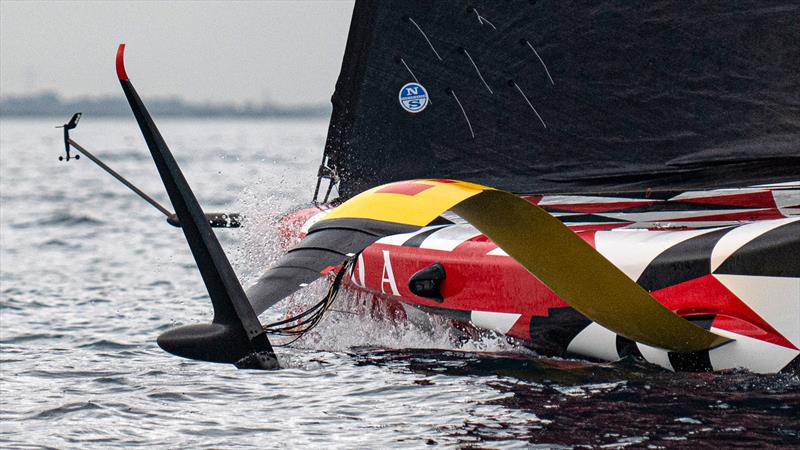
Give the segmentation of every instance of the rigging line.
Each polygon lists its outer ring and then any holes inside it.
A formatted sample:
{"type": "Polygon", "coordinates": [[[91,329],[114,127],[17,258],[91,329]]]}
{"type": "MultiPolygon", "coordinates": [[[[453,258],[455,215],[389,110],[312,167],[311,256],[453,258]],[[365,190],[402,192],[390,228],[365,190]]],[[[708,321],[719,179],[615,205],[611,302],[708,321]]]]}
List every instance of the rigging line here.
{"type": "Polygon", "coordinates": [[[472,65],[475,69],[479,77],[487,89],[492,95],[494,93],[493,92],[491,88],[485,80],[481,72],[470,55],[465,48],[461,48],[462,53],[464,53],[470,61],[472,65]]]}
{"type": "Polygon", "coordinates": [[[524,40],[527,45],[533,52],[540,62],[544,69],[550,82],[551,82],[551,85],[554,85],[554,82],[547,67],[545,63],[536,50],[528,40],[524,40]]]}
{"type": "MultiPolygon", "coordinates": [[[[400,61],[407,70],[412,77],[416,83],[421,84],[418,79],[402,57],[399,58],[400,61]]],[[[430,98],[428,98],[428,103],[432,106],[432,102],[430,98]]]]}
{"type": "Polygon", "coordinates": [[[469,128],[469,130],[473,139],[475,138],[474,132],[469,119],[466,112],[458,98],[455,93],[452,89],[448,89],[449,92],[453,97],[457,103],[461,110],[464,117],[469,128]]]}
{"type": "MultiPolygon", "coordinates": [[[[277,326],[284,325],[299,321],[305,317],[313,314],[320,308],[324,306],[327,299],[327,295],[325,298],[302,313],[277,322],[272,323],[264,326],[263,328],[266,330],[278,329],[277,326]]],[[[292,326],[283,327],[290,329],[295,327],[298,325],[290,325],[292,326]]]]}
{"type": "Polygon", "coordinates": [[[540,115],[528,98],[517,83],[513,81],[513,84],[536,115],[542,124],[544,128],[548,128],[547,127],[545,123],[540,115]]]}
{"type": "Polygon", "coordinates": [[[484,17],[480,15],[476,8],[473,7],[472,10],[476,15],[479,22],[483,26],[484,22],[490,26],[495,30],[496,30],[496,28],[489,20],[484,17]]]}
{"type": "Polygon", "coordinates": [[[419,81],[418,79],[407,64],[406,63],[402,57],[401,56],[400,61],[404,66],[417,84],[419,81]]]}
{"type": "Polygon", "coordinates": [[[339,291],[344,274],[351,268],[354,263],[354,259],[348,259],[342,265],[335,277],[325,297],[319,302],[300,314],[281,321],[262,326],[265,331],[271,334],[288,337],[295,336],[290,342],[279,345],[277,347],[285,347],[290,345],[302,337],[318,325],[336,298],[339,291]]]}
{"type": "Polygon", "coordinates": [[[410,17],[408,17],[408,20],[417,28],[424,38],[440,62],[443,60],[425,33],[419,25],[410,17]]]}

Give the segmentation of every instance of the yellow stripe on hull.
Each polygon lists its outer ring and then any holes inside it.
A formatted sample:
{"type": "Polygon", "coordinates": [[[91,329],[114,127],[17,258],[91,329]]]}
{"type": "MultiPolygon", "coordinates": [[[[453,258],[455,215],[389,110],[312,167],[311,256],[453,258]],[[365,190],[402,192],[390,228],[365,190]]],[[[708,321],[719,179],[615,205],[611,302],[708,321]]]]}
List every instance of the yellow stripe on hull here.
{"type": "Polygon", "coordinates": [[[414,180],[383,185],[361,193],[336,208],[321,221],[344,218],[374,220],[422,227],[429,224],[445,211],[452,210],[473,225],[547,286],[563,300],[588,318],[624,337],[648,345],[678,352],[690,352],[706,350],[730,341],[682,318],[662,305],[647,292],[557,219],[539,207],[510,193],[471,183],[447,180],[414,180]]]}
{"type": "Polygon", "coordinates": [[[465,200],[491,188],[467,182],[444,180],[431,180],[423,179],[386,184],[370,189],[352,198],[329,213],[323,220],[342,218],[359,218],[419,226],[427,225],[453,206],[465,200]]]}

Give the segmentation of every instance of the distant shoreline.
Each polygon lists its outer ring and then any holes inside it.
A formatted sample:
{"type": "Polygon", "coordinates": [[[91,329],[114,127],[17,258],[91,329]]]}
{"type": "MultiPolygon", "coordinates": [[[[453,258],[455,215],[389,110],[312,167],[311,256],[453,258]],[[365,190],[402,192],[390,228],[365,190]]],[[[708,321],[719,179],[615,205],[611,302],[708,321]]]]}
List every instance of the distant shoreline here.
{"type": "MultiPolygon", "coordinates": [[[[213,103],[207,102],[202,103],[192,102],[176,97],[162,98],[149,99],[147,103],[148,108],[154,116],[181,118],[325,118],[330,116],[331,105],[307,105],[285,106],[266,103],[258,104],[213,103]]],[[[3,96],[0,100],[0,117],[7,118],[66,117],[76,112],[81,112],[88,116],[103,118],[129,117],[131,112],[126,100],[121,96],[85,97],[67,100],[52,92],[43,92],[27,95],[3,96]]]]}

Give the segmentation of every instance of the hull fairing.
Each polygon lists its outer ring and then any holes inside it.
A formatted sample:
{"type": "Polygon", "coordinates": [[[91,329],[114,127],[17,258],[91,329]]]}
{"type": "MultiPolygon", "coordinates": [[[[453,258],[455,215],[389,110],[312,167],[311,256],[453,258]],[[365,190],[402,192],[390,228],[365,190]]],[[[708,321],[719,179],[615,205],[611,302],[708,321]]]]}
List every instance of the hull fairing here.
{"type": "MultiPolygon", "coordinates": [[[[576,355],[610,362],[633,355],[671,370],[692,371],[721,370],[741,367],[756,372],[779,372],[800,355],[800,230],[800,182],[747,188],[689,192],[668,195],[566,196],[524,196],[557,217],[670,310],[716,333],[735,341],[700,353],[675,353],[630,341],[582,316],[471,225],[448,213],[443,216],[442,224],[425,227],[415,232],[384,237],[363,250],[347,279],[348,288],[369,292],[379,299],[401,302],[405,308],[421,309],[516,338],[543,354],[562,356],[576,355]],[[447,274],[440,287],[442,300],[422,297],[412,292],[407,281],[417,272],[439,262],[447,274]]],[[[328,211],[310,210],[299,212],[293,220],[302,222],[301,233],[324,216],[328,211]]]]}

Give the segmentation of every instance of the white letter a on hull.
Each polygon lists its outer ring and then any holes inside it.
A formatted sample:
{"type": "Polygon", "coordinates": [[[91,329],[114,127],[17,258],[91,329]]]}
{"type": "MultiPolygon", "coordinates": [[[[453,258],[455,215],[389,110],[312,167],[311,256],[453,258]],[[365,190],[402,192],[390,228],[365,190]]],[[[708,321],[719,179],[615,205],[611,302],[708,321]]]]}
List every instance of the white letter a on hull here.
{"type": "Polygon", "coordinates": [[[399,291],[398,291],[391,264],[388,250],[383,250],[384,265],[382,275],[381,283],[381,287],[382,293],[386,294],[384,287],[386,283],[389,283],[393,296],[400,296],[399,291]]]}

